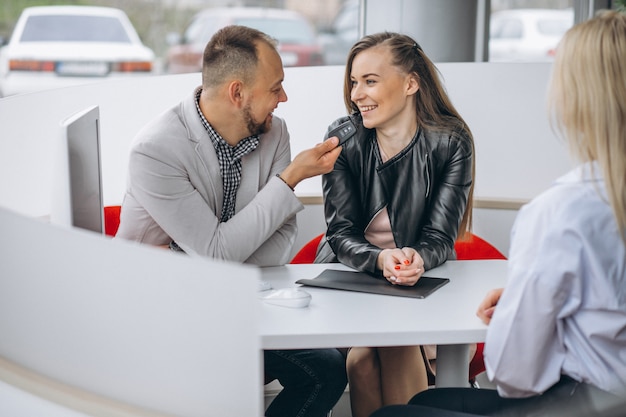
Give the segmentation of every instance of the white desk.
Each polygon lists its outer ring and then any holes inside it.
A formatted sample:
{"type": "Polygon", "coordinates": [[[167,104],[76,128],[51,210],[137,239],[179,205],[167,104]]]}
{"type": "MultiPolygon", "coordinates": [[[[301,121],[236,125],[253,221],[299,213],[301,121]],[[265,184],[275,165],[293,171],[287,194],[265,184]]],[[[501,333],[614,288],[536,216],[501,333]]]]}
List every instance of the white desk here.
{"type": "MultiPolygon", "coordinates": [[[[263,349],[287,349],[362,346],[388,346],[430,344],[438,344],[437,377],[437,386],[467,386],[467,373],[469,362],[468,344],[484,342],[486,334],[486,326],[474,315],[478,305],[489,289],[504,286],[506,277],[506,261],[498,260],[483,261],[449,261],[437,268],[427,272],[427,276],[450,278],[450,282],[426,298],[418,299],[306,287],[313,297],[308,309],[293,309],[261,303],[260,331],[263,349]]],[[[340,264],[302,264],[260,269],[263,279],[270,282],[274,288],[282,288],[296,285],[295,281],[302,278],[313,278],[327,268],[338,269],[350,269],[340,264]]]]}

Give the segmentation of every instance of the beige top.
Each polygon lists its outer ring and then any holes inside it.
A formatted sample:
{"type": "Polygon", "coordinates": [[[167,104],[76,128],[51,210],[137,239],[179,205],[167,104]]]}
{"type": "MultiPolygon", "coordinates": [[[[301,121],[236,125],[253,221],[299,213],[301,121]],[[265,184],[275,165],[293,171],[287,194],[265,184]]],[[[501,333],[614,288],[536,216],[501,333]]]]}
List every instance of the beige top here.
{"type": "Polygon", "coordinates": [[[392,232],[389,218],[387,208],[385,207],[377,213],[365,230],[365,237],[371,244],[384,249],[391,249],[395,248],[395,244],[392,232]]]}
{"type": "MultiPolygon", "coordinates": [[[[391,228],[388,212],[386,207],[385,207],[377,213],[368,225],[365,231],[365,237],[368,242],[380,248],[387,249],[392,249],[396,247],[391,228]]],[[[379,143],[379,149],[382,161],[385,162],[390,158],[385,153],[379,143]]]]}

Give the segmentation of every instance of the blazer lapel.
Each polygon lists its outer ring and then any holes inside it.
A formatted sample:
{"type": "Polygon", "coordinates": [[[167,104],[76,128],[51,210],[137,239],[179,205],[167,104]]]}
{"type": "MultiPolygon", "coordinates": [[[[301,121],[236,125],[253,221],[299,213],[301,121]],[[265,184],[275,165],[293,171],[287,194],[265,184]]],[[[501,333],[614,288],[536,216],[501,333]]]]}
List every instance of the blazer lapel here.
{"type": "Polygon", "coordinates": [[[196,109],[194,93],[189,99],[183,102],[183,111],[190,141],[194,143],[194,147],[197,157],[196,163],[202,182],[202,187],[196,186],[198,191],[209,205],[214,208],[215,215],[220,218],[223,204],[223,185],[218,158],[208,133],[202,123],[196,109]]]}

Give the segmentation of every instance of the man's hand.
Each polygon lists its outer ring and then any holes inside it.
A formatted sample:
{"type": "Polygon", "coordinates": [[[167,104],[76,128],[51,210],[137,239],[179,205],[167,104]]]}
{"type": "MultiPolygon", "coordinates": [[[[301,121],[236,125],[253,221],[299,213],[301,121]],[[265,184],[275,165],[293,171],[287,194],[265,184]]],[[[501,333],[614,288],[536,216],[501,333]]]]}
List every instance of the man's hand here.
{"type": "Polygon", "coordinates": [[[477,315],[485,324],[489,324],[493,315],[496,306],[503,292],[503,288],[497,288],[489,291],[484,299],[480,304],[477,311],[477,315]]]}
{"type": "Polygon", "coordinates": [[[342,148],[338,146],[338,137],[331,137],[322,143],[318,144],[314,147],[303,151],[299,153],[279,176],[293,189],[301,180],[330,172],[333,168],[342,148]]]}

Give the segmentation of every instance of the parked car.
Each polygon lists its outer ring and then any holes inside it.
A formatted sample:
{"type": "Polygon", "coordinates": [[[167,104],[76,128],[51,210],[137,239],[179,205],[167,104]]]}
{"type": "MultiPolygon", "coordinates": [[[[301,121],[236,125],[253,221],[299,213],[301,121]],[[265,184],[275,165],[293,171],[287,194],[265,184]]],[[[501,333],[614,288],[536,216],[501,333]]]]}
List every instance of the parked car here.
{"type": "Polygon", "coordinates": [[[308,20],[297,12],[280,9],[243,7],[234,7],[230,8],[211,8],[197,14],[186,29],[180,43],[171,46],[168,51],[165,64],[166,72],[173,73],[196,72],[201,70],[202,64],[202,57],[205,46],[215,32],[224,27],[233,24],[247,26],[263,31],[278,41],[278,50],[281,56],[284,66],[300,66],[323,65],[323,58],[321,48],[317,41],[316,33],[308,20]]]}
{"type": "Polygon", "coordinates": [[[328,30],[320,34],[320,39],[324,52],[324,60],[327,65],[345,65],[349,51],[359,38],[359,14],[360,4],[359,0],[348,0],[343,5],[336,16],[328,30]]]}
{"type": "Polygon", "coordinates": [[[513,9],[495,12],[491,15],[490,24],[489,61],[549,61],[553,59],[556,47],[563,35],[574,23],[574,13],[572,9],[553,10],[549,9],[513,9]]]}
{"type": "Polygon", "coordinates": [[[145,75],[152,72],[155,53],[144,45],[124,11],[114,8],[83,6],[44,6],[25,8],[19,18],[8,44],[0,48],[0,95],[4,96],[96,81],[107,78],[145,75]]]}

